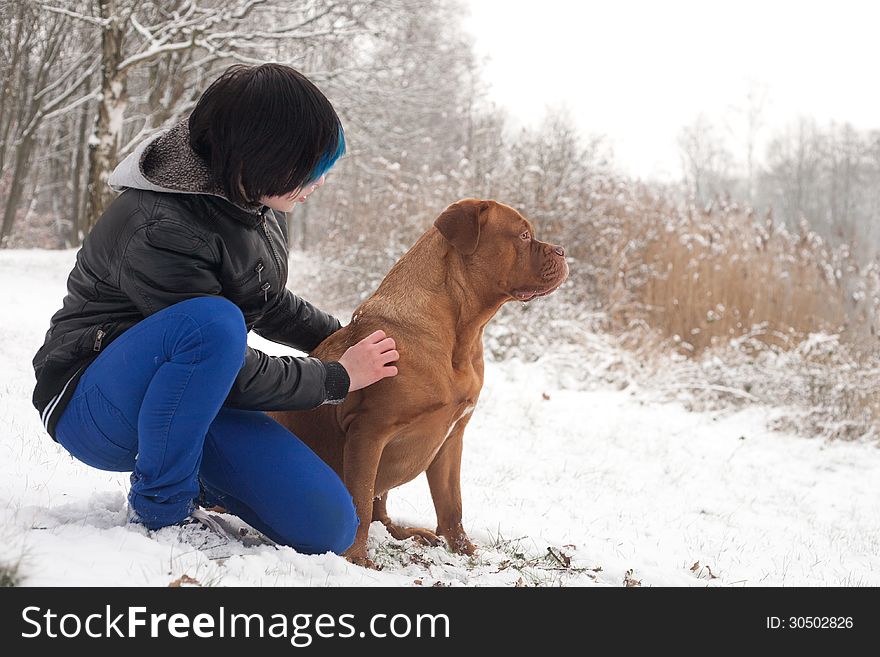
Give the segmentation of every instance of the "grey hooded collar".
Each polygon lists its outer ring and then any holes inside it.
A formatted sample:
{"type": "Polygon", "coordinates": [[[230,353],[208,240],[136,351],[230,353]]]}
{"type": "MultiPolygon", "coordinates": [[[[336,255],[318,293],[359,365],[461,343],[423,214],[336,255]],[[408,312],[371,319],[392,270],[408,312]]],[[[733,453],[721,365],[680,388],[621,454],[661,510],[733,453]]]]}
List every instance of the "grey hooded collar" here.
{"type": "Polygon", "coordinates": [[[219,197],[258,220],[265,206],[259,203],[244,205],[234,203],[228,199],[213,177],[207,162],[191,148],[189,141],[188,119],[183,119],[167,131],[156,137],[146,139],[137,146],[134,151],[121,161],[108,178],[108,184],[116,193],[128,188],[141,189],[154,191],[190,194],[204,194],[219,197]]]}

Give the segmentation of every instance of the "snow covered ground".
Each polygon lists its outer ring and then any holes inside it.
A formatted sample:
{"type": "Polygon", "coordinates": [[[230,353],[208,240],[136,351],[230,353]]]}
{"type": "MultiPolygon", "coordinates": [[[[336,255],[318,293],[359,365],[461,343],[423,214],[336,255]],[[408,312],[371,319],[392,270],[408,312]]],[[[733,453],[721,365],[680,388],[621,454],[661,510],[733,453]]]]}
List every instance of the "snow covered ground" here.
{"type": "MultiPolygon", "coordinates": [[[[690,413],[678,404],[658,404],[630,391],[565,389],[549,363],[487,363],[485,389],[467,432],[463,467],[464,525],[481,551],[473,559],[391,538],[377,522],[371,529],[370,554],[384,569],[378,572],[357,567],[334,555],[306,556],[284,547],[238,547],[234,556],[219,560],[177,541],[174,529],[164,528],[153,537],[124,523],[127,475],[101,472],[76,462],[44,434],[30,399],[33,382],[31,360],[62,297],[75,252],[0,251],[0,525],[0,564],[19,562],[24,585],[165,585],[185,574],[205,585],[622,585],[640,582],[642,586],[880,585],[880,452],[875,444],[823,442],[766,430],[773,409],[757,407],[722,413],[690,413]]],[[[407,523],[432,527],[435,516],[424,477],[390,494],[390,515],[407,523]]]]}

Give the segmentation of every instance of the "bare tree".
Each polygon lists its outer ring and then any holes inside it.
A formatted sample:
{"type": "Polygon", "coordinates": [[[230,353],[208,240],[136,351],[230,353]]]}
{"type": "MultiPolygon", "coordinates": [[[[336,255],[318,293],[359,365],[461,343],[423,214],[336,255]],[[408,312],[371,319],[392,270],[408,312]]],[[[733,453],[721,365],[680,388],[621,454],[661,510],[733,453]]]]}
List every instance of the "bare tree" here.
{"type": "Polygon", "coordinates": [[[17,6],[13,36],[9,43],[17,67],[8,71],[3,83],[5,91],[3,102],[11,106],[0,123],[0,132],[3,136],[0,145],[0,175],[8,171],[7,191],[0,234],[0,246],[6,245],[15,221],[31,166],[33,152],[44,121],[66,110],[65,103],[78,92],[94,68],[88,61],[93,58],[93,53],[70,47],[76,32],[71,29],[69,18],[64,15],[41,17],[28,3],[17,6]]]}
{"type": "Polygon", "coordinates": [[[834,125],[822,129],[812,120],[803,118],[770,141],[766,157],[766,168],[760,175],[760,202],[774,208],[783,221],[793,227],[803,220],[831,242],[857,244],[859,253],[868,257],[877,252],[879,245],[869,237],[876,234],[872,228],[877,224],[880,208],[877,199],[878,168],[876,157],[876,135],[861,133],[848,124],[834,125]]]}
{"type": "MultiPolygon", "coordinates": [[[[232,3],[211,3],[206,6],[183,0],[170,3],[152,3],[133,0],[98,0],[98,17],[79,16],[80,20],[94,24],[100,32],[101,52],[100,89],[98,93],[98,111],[89,144],[89,169],[86,214],[90,227],[113,198],[106,179],[118,160],[125,111],[128,104],[128,81],[133,70],[181,52],[188,52],[191,58],[196,48],[205,51],[202,64],[230,55],[225,49],[232,37],[240,36],[246,20],[255,7],[266,4],[265,0],[242,0],[232,3]]],[[[154,77],[153,109],[157,111],[163,87],[167,89],[172,80],[168,75],[160,82],[154,77]]],[[[174,113],[162,110],[162,118],[167,121],[174,113]]],[[[179,83],[176,88],[178,97],[184,92],[179,83]]],[[[150,127],[152,119],[147,117],[145,124],[150,127]]]]}
{"type": "Polygon", "coordinates": [[[827,215],[828,229],[838,240],[849,243],[854,242],[857,217],[863,204],[863,181],[867,173],[866,151],[867,147],[858,133],[849,123],[838,126],[832,124],[825,141],[826,151],[824,155],[826,166],[828,208],[827,215]]]}
{"type": "Polygon", "coordinates": [[[734,107],[734,111],[739,120],[737,128],[732,130],[734,138],[738,143],[744,143],[745,151],[745,198],[750,204],[754,203],[756,195],[755,187],[759,164],[758,159],[758,137],[764,127],[764,116],[768,95],[768,88],[764,85],[751,80],[748,86],[745,99],[741,105],[734,107]]]}
{"type": "Polygon", "coordinates": [[[732,157],[717,129],[702,113],[694,122],[684,128],[680,133],[678,139],[683,175],[686,187],[690,195],[699,202],[705,202],[724,192],[729,182],[732,157]]]}
{"type": "MultiPolygon", "coordinates": [[[[160,0],[139,2],[135,0],[14,0],[0,3],[0,56],[0,196],[5,217],[1,241],[5,245],[16,221],[28,211],[29,220],[51,225],[61,244],[76,243],[87,232],[111,197],[105,181],[110,171],[136,144],[184,117],[207,84],[232,62],[281,61],[299,67],[331,95],[353,134],[358,134],[357,123],[383,143],[378,126],[368,114],[390,96],[381,79],[385,63],[378,54],[392,52],[404,26],[415,46],[405,55],[398,47],[400,94],[429,126],[444,109],[444,91],[456,91],[457,66],[438,72],[436,83],[413,81],[414,66],[434,66],[432,47],[442,40],[432,34],[443,32],[448,63],[461,59],[455,51],[454,9],[451,2],[433,3],[423,0],[237,0],[229,3],[222,0],[160,0]],[[423,29],[412,11],[430,7],[431,25],[423,29]],[[359,100],[374,100],[363,113],[359,100]],[[35,153],[40,166],[29,176],[35,153]]],[[[357,137],[349,146],[354,155],[358,146],[357,137]]],[[[432,126],[434,138],[446,134],[432,126]]]]}
{"type": "Polygon", "coordinates": [[[261,0],[208,0],[200,3],[184,0],[144,2],[137,0],[97,0],[96,13],[48,3],[39,5],[45,14],[63,16],[86,25],[100,45],[99,85],[72,103],[77,105],[95,99],[98,104],[93,129],[89,138],[88,187],[86,208],[87,230],[113,198],[106,180],[118,160],[141,139],[177,120],[189,110],[207,78],[217,73],[217,66],[236,61],[258,63],[283,53],[280,43],[301,44],[339,34],[351,33],[357,26],[357,15],[378,1],[353,2],[305,0],[293,2],[261,0]],[[143,96],[138,105],[141,112],[135,118],[128,114],[132,81],[138,83],[143,96]],[[134,118],[139,119],[140,126],[125,143],[125,125],[134,118]]]}

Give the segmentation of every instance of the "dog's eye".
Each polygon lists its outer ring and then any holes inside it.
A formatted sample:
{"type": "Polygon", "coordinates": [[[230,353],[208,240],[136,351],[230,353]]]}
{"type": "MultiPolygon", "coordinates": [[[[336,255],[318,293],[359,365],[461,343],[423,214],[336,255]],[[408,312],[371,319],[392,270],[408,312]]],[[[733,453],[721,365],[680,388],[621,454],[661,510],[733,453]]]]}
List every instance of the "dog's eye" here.
{"type": "Polygon", "coordinates": [[[528,240],[531,239],[530,231],[528,230],[524,230],[520,235],[520,239],[524,240],[528,240]]]}

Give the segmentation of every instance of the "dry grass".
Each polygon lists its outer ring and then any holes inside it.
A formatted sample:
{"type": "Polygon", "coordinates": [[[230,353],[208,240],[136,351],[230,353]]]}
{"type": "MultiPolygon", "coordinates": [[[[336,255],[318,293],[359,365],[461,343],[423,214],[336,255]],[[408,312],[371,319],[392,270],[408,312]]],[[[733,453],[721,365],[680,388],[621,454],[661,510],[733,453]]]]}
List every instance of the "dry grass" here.
{"type": "Polygon", "coordinates": [[[657,198],[641,197],[625,213],[613,208],[609,217],[614,229],[596,226],[595,233],[606,238],[595,241],[587,256],[603,270],[594,289],[599,306],[606,311],[613,331],[620,333],[641,325],[675,344],[683,353],[699,354],[707,347],[749,334],[777,346],[791,349],[813,332],[840,334],[844,342],[863,351],[872,352],[877,342],[880,283],[877,264],[859,267],[846,249],[833,250],[803,223],[795,233],[766,217],[760,218],[734,205],[717,205],[701,211],[692,207],[681,210],[657,198]]]}
{"type": "Polygon", "coordinates": [[[770,222],[762,226],[747,216],[732,214],[696,218],[691,213],[676,225],[672,224],[645,247],[643,257],[653,273],[635,293],[651,318],[651,324],[670,337],[678,336],[684,348],[692,348],[699,352],[718,338],[727,339],[738,337],[758,324],[766,325],[766,337],[774,342],[786,341],[794,334],[802,335],[819,330],[836,332],[843,329],[844,312],[842,295],[833,271],[822,266],[828,255],[807,235],[796,241],[785,231],[774,228],[770,222]]]}

